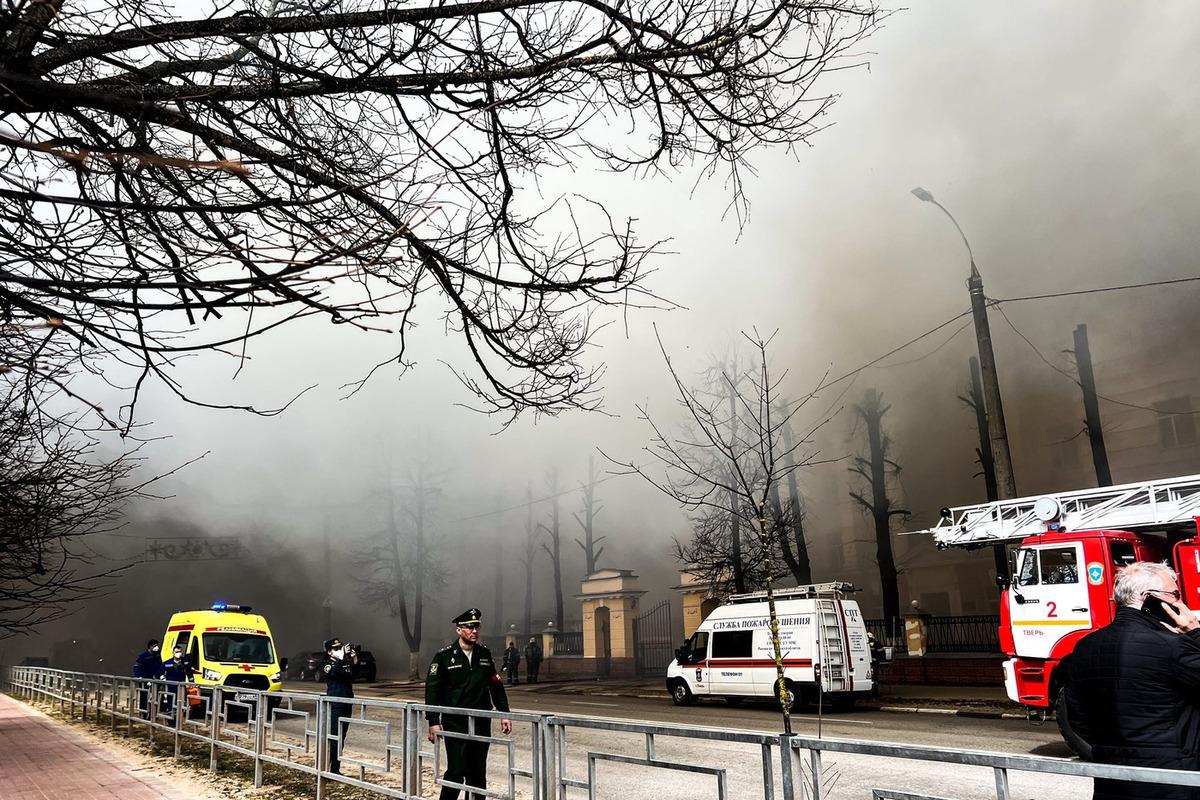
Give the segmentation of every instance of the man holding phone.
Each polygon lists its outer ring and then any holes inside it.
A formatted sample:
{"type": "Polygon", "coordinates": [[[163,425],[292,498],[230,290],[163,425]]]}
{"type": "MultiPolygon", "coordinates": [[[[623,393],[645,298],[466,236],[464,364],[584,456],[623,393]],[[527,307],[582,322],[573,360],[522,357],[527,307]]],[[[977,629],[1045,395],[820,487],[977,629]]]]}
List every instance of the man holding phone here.
{"type": "MultiPolygon", "coordinates": [[[[1119,571],[1114,584],[1114,599],[1119,606],[1111,623],[1079,640],[1065,665],[1068,674],[1063,689],[1071,728],[1092,747],[1092,759],[1101,763],[1200,771],[1200,620],[1181,601],[1175,572],[1163,563],[1137,562],[1119,571]]],[[[1199,800],[1200,789],[1123,781],[1095,779],[1093,800],[1125,799],[1199,800]]]]}

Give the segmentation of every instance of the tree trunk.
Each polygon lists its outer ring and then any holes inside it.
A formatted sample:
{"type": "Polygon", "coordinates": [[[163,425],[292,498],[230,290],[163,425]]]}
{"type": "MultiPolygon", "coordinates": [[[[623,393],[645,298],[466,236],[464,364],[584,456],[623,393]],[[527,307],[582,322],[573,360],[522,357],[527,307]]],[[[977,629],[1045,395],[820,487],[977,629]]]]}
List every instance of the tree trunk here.
{"type": "Polygon", "coordinates": [[[523,634],[528,636],[532,629],[533,579],[534,557],[536,553],[537,531],[533,521],[533,510],[532,490],[530,485],[527,489],[527,514],[525,560],[525,596],[523,622],[523,634]]]}
{"type": "Polygon", "coordinates": [[[796,475],[792,435],[789,422],[785,422],[782,427],[782,434],[785,452],[783,458],[788,482],[790,522],[795,554],[796,566],[793,573],[798,583],[803,584],[812,583],[811,563],[804,533],[802,511],[796,475]]]}
{"type": "MultiPolygon", "coordinates": [[[[737,509],[738,498],[734,489],[729,490],[731,548],[734,589],[735,593],[741,594],[746,592],[746,588],[741,547],[741,519],[737,509]]],[[[730,442],[737,442],[738,436],[737,393],[735,385],[731,379],[729,386],[730,442]]],[[[735,482],[734,476],[730,473],[728,482],[731,487],[735,482]]],[[[736,375],[736,362],[731,372],[736,375]]]]}
{"type": "Polygon", "coordinates": [[[887,409],[882,406],[880,395],[869,389],[864,406],[863,417],[867,427],[870,459],[870,479],[872,491],[872,511],[877,549],[877,560],[880,578],[884,617],[888,621],[899,620],[900,612],[898,578],[892,547],[890,526],[891,506],[887,493],[886,480],[886,449],[881,430],[881,419],[887,409]]]}
{"type": "Polygon", "coordinates": [[[558,497],[560,493],[558,479],[557,470],[552,470],[547,477],[547,488],[552,499],[551,526],[546,528],[550,541],[549,545],[543,543],[543,549],[549,554],[552,564],[555,599],[555,622],[558,631],[562,631],[564,626],[564,607],[562,577],[561,538],[559,504],[558,497]]]}

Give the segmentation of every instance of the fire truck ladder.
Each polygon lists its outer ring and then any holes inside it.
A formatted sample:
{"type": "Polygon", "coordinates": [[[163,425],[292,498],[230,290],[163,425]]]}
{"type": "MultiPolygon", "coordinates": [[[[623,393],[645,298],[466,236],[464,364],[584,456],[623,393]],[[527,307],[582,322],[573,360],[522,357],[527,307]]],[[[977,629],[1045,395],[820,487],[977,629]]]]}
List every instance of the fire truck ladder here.
{"type": "Polygon", "coordinates": [[[818,631],[821,659],[821,684],[823,692],[844,692],[850,690],[846,648],[842,617],[837,600],[817,598],[815,602],[818,620],[818,631]]]}
{"type": "Polygon", "coordinates": [[[942,510],[942,519],[935,527],[914,533],[932,533],[939,549],[954,546],[973,548],[1043,534],[1054,524],[1067,531],[1099,530],[1118,530],[1133,531],[1162,530],[1171,526],[1192,522],[1200,513],[1200,474],[1176,478],[1008,500],[942,510]]]}
{"type": "MultiPolygon", "coordinates": [[[[844,582],[828,582],[824,583],[804,585],[795,587],[776,589],[772,592],[775,601],[802,599],[827,598],[839,598],[856,591],[855,587],[852,583],[844,582]]],[[[764,602],[768,600],[766,590],[748,593],[733,595],[728,598],[729,604],[764,602]]]]}

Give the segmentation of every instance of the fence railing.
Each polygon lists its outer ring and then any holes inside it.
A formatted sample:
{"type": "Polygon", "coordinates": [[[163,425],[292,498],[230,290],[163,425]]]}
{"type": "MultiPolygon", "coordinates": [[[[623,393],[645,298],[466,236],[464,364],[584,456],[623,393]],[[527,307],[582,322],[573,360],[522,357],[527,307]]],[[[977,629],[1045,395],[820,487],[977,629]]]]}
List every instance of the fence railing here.
{"type": "Polygon", "coordinates": [[[584,650],[583,631],[576,632],[556,632],[554,636],[553,652],[552,655],[557,656],[584,656],[584,650]]]}
{"type": "Polygon", "coordinates": [[[996,615],[974,615],[970,616],[934,616],[926,618],[927,648],[929,652],[1001,652],[999,637],[1000,616],[996,615]]]}
{"type": "MultiPolygon", "coordinates": [[[[1002,653],[999,638],[1000,617],[996,615],[968,615],[964,616],[925,616],[924,620],[927,633],[927,652],[936,653],[961,652],[1002,653]]],[[[870,619],[863,621],[877,644],[901,648],[901,653],[907,646],[903,620],[894,620],[891,626],[886,619],[870,619]]]]}
{"type": "Polygon", "coordinates": [[[416,800],[434,784],[462,789],[466,785],[440,777],[444,760],[436,739],[455,738],[488,743],[503,756],[491,759],[492,786],[481,793],[488,797],[564,800],[581,796],[675,796],[778,800],[821,800],[837,782],[836,797],[929,798],[941,791],[1011,800],[1010,780],[1035,782],[1038,800],[1062,800],[1086,795],[1088,777],[1200,788],[1200,773],[1094,764],[1065,759],[605,719],[437,708],[414,702],[326,697],[311,694],[203,687],[199,696],[189,698],[183,685],[30,667],[0,669],[0,690],[27,701],[56,704],[63,713],[97,726],[105,725],[173,744],[176,756],[190,742],[209,749],[211,771],[230,764],[230,754],[253,762],[255,786],[262,786],[267,765],[313,777],[318,800],[327,794],[330,780],[350,785],[380,796],[416,800]],[[460,714],[467,718],[467,732],[441,731],[430,746],[421,717],[429,710],[460,714]],[[483,721],[504,717],[515,723],[512,738],[487,734],[483,721]],[[330,771],[330,746],[335,747],[346,775],[330,771]],[[339,703],[350,710],[333,731],[329,723],[339,703]]]}

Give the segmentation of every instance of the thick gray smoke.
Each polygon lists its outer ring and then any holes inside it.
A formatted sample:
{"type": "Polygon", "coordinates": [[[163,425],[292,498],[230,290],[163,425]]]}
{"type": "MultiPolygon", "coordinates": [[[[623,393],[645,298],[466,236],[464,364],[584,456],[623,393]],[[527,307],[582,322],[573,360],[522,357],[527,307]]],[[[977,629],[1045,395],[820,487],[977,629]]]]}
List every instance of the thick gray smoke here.
{"type": "MultiPolygon", "coordinates": [[[[365,640],[397,667],[404,653],[397,622],[357,601],[351,557],[357,540],[379,526],[378,494],[388,467],[428,454],[448,469],[434,504],[431,530],[442,545],[447,582],[427,611],[425,652],[433,652],[448,635],[447,619],[470,604],[494,616],[492,630],[522,620],[525,489],[544,499],[546,471],[557,466],[564,488],[578,486],[598,448],[634,460],[650,435],[633,406],[644,403],[664,423],[678,413],[651,324],[685,376],[742,330],[779,331],[772,354],[793,396],[847,373],[967,310],[968,253],[949,219],[909,193],[921,185],[952,211],[967,235],[989,297],[999,300],[1193,276],[1200,226],[1200,124],[1200,8],[1185,3],[1069,2],[984,3],[943,0],[895,13],[862,56],[872,66],[833,75],[824,88],[841,94],[812,149],[761,154],[748,184],[753,210],[744,230],[726,215],[728,187],[689,173],[657,178],[544,175],[548,194],[574,187],[605,199],[617,216],[635,216],[646,239],[672,239],[650,287],[680,306],[611,320],[592,356],[607,365],[605,413],[521,420],[506,430],[457,404],[470,401],[439,358],[455,359],[435,318],[412,341],[417,367],[403,378],[378,377],[350,398],[342,388],[389,354],[380,343],[328,325],[301,326],[255,344],[242,373],[186,375],[201,397],[278,404],[309,384],[320,383],[282,416],[266,419],[186,407],[161,393],[144,397],[142,413],[167,440],[150,445],[145,471],[162,471],[206,451],[209,455],[168,482],[173,497],[138,511],[125,537],[98,546],[110,558],[137,557],[143,535],[240,535],[251,555],[242,561],[135,566],[105,599],[33,640],[10,642],[9,655],[39,654],[85,630],[109,662],[131,656],[176,608],[244,598],[270,614],[287,655],[320,642],[325,530],[332,530],[332,589],[338,635],[365,640]],[[500,558],[505,588],[500,613],[495,611],[495,561],[500,558]]],[[[1100,393],[1127,404],[1102,403],[1118,481],[1200,468],[1192,451],[1137,456],[1139,437],[1159,435],[1153,405],[1190,391],[1196,288],[1183,286],[1003,303],[990,312],[1020,492],[1091,485],[1090,456],[1078,432],[1083,413],[1069,355],[1075,325],[1088,324],[1100,393]]],[[[846,455],[862,449],[850,410],[872,386],[893,406],[885,419],[902,472],[896,487],[916,526],[932,523],[938,507],[983,501],[983,483],[974,476],[974,418],[956,395],[966,392],[973,337],[966,318],[819,394],[820,405],[846,408],[813,445],[826,462],[802,475],[818,579],[873,579],[868,526],[850,502],[846,455]]],[[[630,476],[600,484],[603,566],[635,569],[653,600],[674,596],[670,537],[686,534],[686,518],[670,501],[630,476]]],[[[955,572],[919,541],[897,545],[903,591],[932,611],[981,613],[995,606],[987,586],[990,556],[954,557],[967,565],[955,572]]],[[[580,495],[561,497],[568,618],[576,617],[583,556],[575,543],[580,495]]],[[[538,553],[535,617],[542,625],[553,610],[548,560],[538,553]]],[[[548,524],[548,503],[534,507],[535,523],[548,524]]],[[[878,595],[867,589],[867,614],[878,595]]]]}

